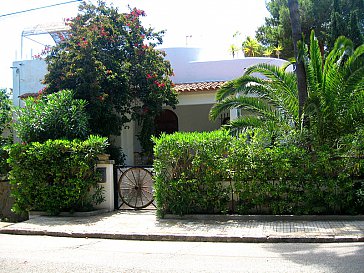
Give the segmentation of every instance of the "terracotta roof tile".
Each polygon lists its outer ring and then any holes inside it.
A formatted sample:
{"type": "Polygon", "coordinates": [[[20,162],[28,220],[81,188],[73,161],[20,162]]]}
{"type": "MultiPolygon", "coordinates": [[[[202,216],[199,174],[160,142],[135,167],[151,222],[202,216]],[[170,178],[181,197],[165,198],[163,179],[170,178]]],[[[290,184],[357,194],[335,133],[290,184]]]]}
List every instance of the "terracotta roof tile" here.
{"type": "Polygon", "coordinates": [[[191,92],[206,91],[210,91],[219,89],[225,82],[226,81],[213,81],[209,82],[203,82],[187,83],[175,84],[174,90],[175,88],[176,92],[191,92]]]}
{"type": "Polygon", "coordinates": [[[40,94],[36,93],[25,93],[19,96],[20,99],[25,99],[29,97],[34,97],[35,98],[40,94]]]}

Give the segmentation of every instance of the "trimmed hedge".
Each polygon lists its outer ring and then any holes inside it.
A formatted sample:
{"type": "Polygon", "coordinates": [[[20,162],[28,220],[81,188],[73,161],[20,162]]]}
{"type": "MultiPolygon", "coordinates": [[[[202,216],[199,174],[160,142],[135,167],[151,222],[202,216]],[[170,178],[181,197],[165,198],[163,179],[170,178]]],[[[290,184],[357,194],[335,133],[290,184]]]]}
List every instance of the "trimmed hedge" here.
{"type": "Polygon", "coordinates": [[[177,133],[170,135],[163,134],[159,139],[154,138],[155,143],[154,152],[154,168],[156,173],[155,180],[155,199],[157,203],[158,212],[162,215],[165,213],[181,214],[198,213],[208,213],[223,212],[227,211],[227,203],[229,199],[229,189],[222,183],[226,177],[226,169],[224,168],[231,138],[226,131],[218,131],[210,133],[177,133]]]}
{"type": "Polygon", "coordinates": [[[97,188],[97,183],[100,179],[95,168],[98,154],[103,153],[107,145],[106,138],[91,136],[86,141],[75,140],[49,140],[43,143],[35,142],[27,144],[14,144],[8,148],[9,153],[9,157],[8,161],[11,168],[9,175],[10,183],[12,186],[12,195],[15,199],[15,203],[12,209],[16,212],[35,210],[46,211],[51,214],[55,215],[62,211],[70,211],[90,209],[93,204],[97,204],[103,201],[102,190],[97,188]],[[90,194],[92,189],[96,189],[94,193],[90,194]]]}
{"type": "Polygon", "coordinates": [[[158,213],[162,216],[167,213],[183,215],[193,213],[222,213],[231,212],[243,214],[252,213],[269,214],[352,214],[364,212],[362,192],[364,188],[361,179],[363,172],[359,170],[355,171],[355,166],[362,165],[362,161],[359,157],[335,156],[329,149],[312,152],[281,139],[276,139],[272,145],[272,137],[261,131],[257,131],[253,134],[242,135],[238,138],[230,136],[227,131],[217,131],[209,133],[178,133],[171,135],[163,135],[155,141],[154,153],[155,157],[154,167],[156,172],[155,191],[158,213]],[[236,198],[233,211],[229,202],[232,192],[236,198]],[[232,181],[232,187],[225,181],[232,181]]]}

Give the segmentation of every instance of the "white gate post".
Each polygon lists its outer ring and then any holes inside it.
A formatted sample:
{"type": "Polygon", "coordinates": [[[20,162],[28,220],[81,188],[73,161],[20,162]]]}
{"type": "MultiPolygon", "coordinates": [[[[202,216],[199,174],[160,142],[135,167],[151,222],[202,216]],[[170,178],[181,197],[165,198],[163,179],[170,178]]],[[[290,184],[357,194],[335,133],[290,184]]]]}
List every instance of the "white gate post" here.
{"type": "Polygon", "coordinates": [[[95,208],[100,209],[106,209],[109,211],[113,211],[114,209],[114,179],[113,170],[114,160],[99,160],[97,164],[97,169],[101,174],[101,178],[102,176],[101,182],[97,184],[103,188],[103,195],[106,199],[101,203],[95,206],[95,208]]]}

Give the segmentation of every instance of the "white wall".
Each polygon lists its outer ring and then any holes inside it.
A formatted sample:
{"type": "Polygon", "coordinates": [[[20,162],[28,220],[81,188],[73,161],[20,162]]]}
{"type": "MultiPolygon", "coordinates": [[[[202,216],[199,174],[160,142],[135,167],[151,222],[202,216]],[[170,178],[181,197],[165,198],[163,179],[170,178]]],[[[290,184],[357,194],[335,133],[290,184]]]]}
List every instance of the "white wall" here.
{"type": "Polygon", "coordinates": [[[45,86],[41,83],[44,78],[44,76],[47,72],[47,67],[45,61],[41,60],[26,60],[24,61],[18,61],[13,63],[13,104],[16,106],[21,106],[21,101],[19,98],[20,95],[27,93],[36,93],[45,86]]]}
{"type": "Polygon", "coordinates": [[[250,57],[237,59],[221,60],[206,60],[202,59],[203,53],[201,49],[197,48],[190,48],[186,47],[184,48],[170,48],[162,49],[166,54],[166,59],[169,60],[174,71],[174,76],[171,78],[174,83],[186,83],[210,81],[226,81],[234,79],[243,75],[246,68],[259,63],[265,63],[274,64],[281,67],[286,61],[281,59],[262,57],[250,57]]]}
{"type": "Polygon", "coordinates": [[[211,131],[219,129],[221,124],[220,120],[212,121],[209,120],[209,112],[213,104],[205,104],[199,105],[195,105],[178,105],[175,109],[171,109],[178,117],[178,130],[182,132],[207,131],[211,131]]]}

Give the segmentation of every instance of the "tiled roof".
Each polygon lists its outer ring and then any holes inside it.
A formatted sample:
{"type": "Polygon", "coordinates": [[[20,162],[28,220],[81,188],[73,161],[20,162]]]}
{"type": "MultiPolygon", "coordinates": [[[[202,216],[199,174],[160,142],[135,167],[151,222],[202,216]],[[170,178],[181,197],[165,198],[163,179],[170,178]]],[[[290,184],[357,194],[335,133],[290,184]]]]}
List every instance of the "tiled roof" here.
{"type": "Polygon", "coordinates": [[[36,93],[25,93],[19,96],[20,99],[25,99],[29,97],[34,97],[35,98],[40,94],[36,93]]]}
{"type": "Polygon", "coordinates": [[[209,82],[203,82],[187,83],[175,84],[174,90],[175,88],[176,92],[191,92],[206,91],[210,91],[219,89],[225,82],[226,81],[213,81],[209,82]]]}
{"type": "MultiPolygon", "coordinates": [[[[177,93],[190,92],[209,91],[213,91],[218,89],[222,87],[222,85],[226,83],[226,81],[208,81],[210,82],[205,82],[185,83],[175,84],[174,89],[177,93]]],[[[29,97],[37,97],[39,93],[26,93],[19,96],[20,99],[25,99],[29,97]]]]}

